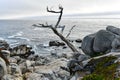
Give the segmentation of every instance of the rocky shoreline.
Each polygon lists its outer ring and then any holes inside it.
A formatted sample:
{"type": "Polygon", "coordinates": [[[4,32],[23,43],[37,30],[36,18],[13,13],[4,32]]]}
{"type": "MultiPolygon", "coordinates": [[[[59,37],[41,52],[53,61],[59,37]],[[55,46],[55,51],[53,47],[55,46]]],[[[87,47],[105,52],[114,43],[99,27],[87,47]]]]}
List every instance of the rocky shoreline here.
{"type": "MultiPolygon", "coordinates": [[[[0,56],[2,60],[2,63],[0,63],[1,69],[0,73],[1,73],[0,79],[1,78],[3,80],[68,80],[69,76],[70,76],[69,72],[62,69],[61,67],[67,67],[67,63],[69,62],[70,58],[72,58],[72,54],[70,53],[65,53],[61,54],[53,53],[46,55],[40,56],[42,55],[36,55],[33,50],[32,52],[32,47],[27,46],[26,44],[22,44],[12,48],[10,48],[8,43],[6,41],[2,41],[1,39],[0,44],[0,49],[1,49],[0,53],[4,56],[6,56],[7,61],[4,60],[2,56],[0,56]],[[7,62],[8,60],[8,64],[7,62]]],[[[50,41],[49,45],[52,46],[65,46],[65,43],[56,41],[50,41]]]]}
{"type": "MultiPolygon", "coordinates": [[[[36,52],[32,51],[32,47],[25,45],[27,44],[22,44],[17,46],[13,48],[10,48],[8,43],[5,41],[0,40],[0,80],[119,80],[120,78],[120,54],[119,50],[120,38],[119,32],[120,34],[120,29],[112,26],[109,26],[105,29],[107,30],[101,30],[93,34],[88,35],[82,40],[79,39],[75,40],[77,43],[81,43],[82,41],[82,46],[79,47],[83,49],[84,54],[80,54],[72,55],[74,54],[73,52],[69,53],[63,53],[59,54],[55,53],[52,53],[48,55],[43,56],[39,55],[35,55],[35,53],[36,52]]],[[[54,41],[50,41],[49,45],[52,46],[56,46],[58,47],[62,45],[64,50],[66,48],[66,44],[64,42],[54,41]]],[[[72,43],[74,41],[68,40],[69,41],[72,43]]]]}

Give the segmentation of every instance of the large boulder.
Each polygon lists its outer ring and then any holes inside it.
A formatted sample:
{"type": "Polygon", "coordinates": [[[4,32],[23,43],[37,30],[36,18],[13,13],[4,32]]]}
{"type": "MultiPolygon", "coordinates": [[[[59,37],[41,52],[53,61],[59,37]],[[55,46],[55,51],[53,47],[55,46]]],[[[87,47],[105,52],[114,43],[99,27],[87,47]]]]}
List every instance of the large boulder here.
{"type": "Polygon", "coordinates": [[[93,47],[94,39],[96,34],[91,34],[85,37],[84,38],[82,42],[81,47],[84,53],[91,56],[94,54],[93,47]]]}
{"type": "Polygon", "coordinates": [[[108,51],[112,49],[112,46],[111,45],[113,41],[116,37],[115,34],[112,33],[108,31],[104,30],[101,30],[96,33],[93,45],[93,50],[98,53],[103,52],[104,52],[108,51]]]}
{"type": "Polygon", "coordinates": [[[111,47],[112,45],[112,50],[110,51],[115,52],[120,52],[120,36],[116,36],[116,37],[112,42],[111,47]]]}
{"type": "Polygon", "coordinates": [[[108,26],[107,25],[106,30],[111,32],[115,34],[120,36],[120,28],[117,28],[113,26],[108,26]]]}
{"type": "Polygon", "coordinates": [[[91,34],[85,37],[84,38],[82,42],[82,43],[81,47],[84,53],[90,56],[94,56],[101,55],[101,53],[104,54],[102,53],[107,53],[111,51],[120,51],[120,36],[110,31],[106,30],[101,30],[93,34],[91,34]]]}

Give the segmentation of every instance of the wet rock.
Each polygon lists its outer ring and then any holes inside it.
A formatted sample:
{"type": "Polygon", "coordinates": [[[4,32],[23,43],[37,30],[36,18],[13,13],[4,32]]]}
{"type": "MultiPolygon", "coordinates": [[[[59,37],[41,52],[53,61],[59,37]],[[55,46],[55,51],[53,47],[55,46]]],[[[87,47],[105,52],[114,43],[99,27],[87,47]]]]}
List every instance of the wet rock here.
{"type": "Polygon", "coordinates": [[[75,42],[80,43],[83,41],[80,39],[76,39],[75,42]]]}
{"type": "Polygon", "coordinates": [[[63,46],[63,49],[66,49],[67,47],[68,46],[63,46]]]}
{"type": "Polygon", "coordinates": [[[94,55],[93,47],[94,39],[96,34],[91,34],[85,37],[84,38],[82,42],[81,47],[84,53],[91,56],[94,55]]]}
{"type": "Polygon", "coordinates": [[[94,40],[93,46],[93,50],[96,52],[103,52],[103,53],[107,51],[109,51],[113,48],[111,46],[112,42],[115,38],[115,34],[112,33],[108,31],[104,30],[101,30],[97,32],[94,40]]]}
{"type": "Polygon", "coordinates": [[[0,50],[8,50],[9,49],[9,45],[6,41],[2,40],[0,40],[0,50]]]}
{"type": "Polygon", "coordinates": [[[57,41],[50,41],[49,44],[49,46],[64,46],[65,44],[65,43],[57,41]]]}
{"type": "Polygon", "coordinates": [[[11,48],[11,57],[14,56],[20,56],[21,58],[25,58],[29,57],[29,56],[34,54],[34,51],[32,51],[32,47],[30,47],[24,44],[23,44],[21,45],[20,45],[16,47],[15,46],[12,50],[11,48]]]}
{"type": "Polygon", "coordinates": [[[28,45],[23,44],[18,46],[17,46],[13,48],[11,53],[14,54],[24,54],[32,49],[33,48],[26,46],[28,45]]]}
{"type": "Polygon", "coordinates": [[[55,52],[51,51],[51,56],[57,57],[57,52],[55,52]]]}

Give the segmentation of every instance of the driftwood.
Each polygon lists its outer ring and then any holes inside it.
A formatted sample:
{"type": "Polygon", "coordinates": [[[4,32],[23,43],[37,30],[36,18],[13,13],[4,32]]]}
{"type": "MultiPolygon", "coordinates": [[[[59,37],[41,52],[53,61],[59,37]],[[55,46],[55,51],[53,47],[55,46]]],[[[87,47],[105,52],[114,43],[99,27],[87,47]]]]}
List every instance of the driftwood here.
{"type": "Polygon", "coordinates": [[[118,52],[112,52],[98,56],[87,59],[83,61],[82,62],[83,66],[85,66],[87,64],[89,64],[87,63],[93,59],[98,59],[109,56],[114,56],[119,57],[120,55],[120,53],[118,52]]]}
{"type": "MultiPolygon", "coordinates": [[[[55,11],[50,9],[50,11],[48,7],[47,8],[47,12],[55,13],[59,13],[60,14],[57,22],[55,26],[54,27],[51,25],[45,24],[47,25],[41,24],[35,25],[33,26],[44,28],[48,28],[52,29],[52,30],[56,35],[60,37],[61,40],[63,40],[74,53],[79,53],[80,55],[80,52],[67,40],[62,34],[57,31],[57,28],[61,20],[61,19],[63,12],[63,7],[61,6],[59,6],[59,10],[61,11],[55,11]]],[[[74,27],[74,26],[73,25],[73,27],[74,27]]]]}

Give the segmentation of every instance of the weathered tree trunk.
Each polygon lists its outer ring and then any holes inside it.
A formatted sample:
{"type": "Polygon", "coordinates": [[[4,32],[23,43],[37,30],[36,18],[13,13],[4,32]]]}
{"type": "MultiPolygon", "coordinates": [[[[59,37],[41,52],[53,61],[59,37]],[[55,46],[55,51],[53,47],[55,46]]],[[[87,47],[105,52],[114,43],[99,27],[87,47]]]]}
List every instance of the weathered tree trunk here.
{"type": "Polygon", "coordinates": [[[67,39],[61,34],[55,29],[57,28],[52,27],[51,28],[56,35],[60,37],[60,39],[64,41],[68,46],[69,48],[70,46],[70,49],[74,52],[80,53],[79,52],[67,39]]]}

